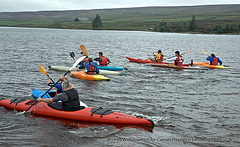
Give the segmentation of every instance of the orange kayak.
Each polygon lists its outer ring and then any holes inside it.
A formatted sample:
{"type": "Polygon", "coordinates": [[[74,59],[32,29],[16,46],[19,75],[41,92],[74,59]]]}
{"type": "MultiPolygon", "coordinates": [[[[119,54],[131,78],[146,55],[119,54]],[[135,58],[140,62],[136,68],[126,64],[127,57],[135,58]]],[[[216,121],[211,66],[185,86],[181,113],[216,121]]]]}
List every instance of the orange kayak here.
{"type": "Polygon", "coordinates": [[[198,63],[193,63],[193,65],[198,65],[210,68],[215,69],[228,69],[230,68],[225,66],[219,65],[211,65],[207,62],[196,62],[198,63]]]}
{"type": "Polygon", "coordinates": [[[93,81],[103,80],[110,81],[110,79],[102,75],[94,75],[86,74],[86,72],[82,71],[78,71],[80,72],[71,72],[73,76],[74,76],[80,79],[85,80],[95,80],[93,81]]]}

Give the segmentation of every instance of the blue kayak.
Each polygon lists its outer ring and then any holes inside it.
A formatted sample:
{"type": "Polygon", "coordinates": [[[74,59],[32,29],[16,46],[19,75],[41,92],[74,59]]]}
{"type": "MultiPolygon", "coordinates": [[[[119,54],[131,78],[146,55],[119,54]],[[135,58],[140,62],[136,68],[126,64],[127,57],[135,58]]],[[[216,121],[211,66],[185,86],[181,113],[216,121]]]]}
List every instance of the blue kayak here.
{"type": "Polygon", "coordinates": [[[96,67],[101,70],[105,70],[118,71],[126,69],[124,67],[114,66],[98,66],[96,67]]]}
{"type": "MultiPolygon", "coordinates": [[[[31,92],[34,98],[37,99],[37,98],[42,96],[46,91],[39,90],[37,89],[33,89],[31,92]]],[[[56,91],[49,91],[48,93],[43,96],[43,98],[50,98],[55,96],[56,91]]]]}

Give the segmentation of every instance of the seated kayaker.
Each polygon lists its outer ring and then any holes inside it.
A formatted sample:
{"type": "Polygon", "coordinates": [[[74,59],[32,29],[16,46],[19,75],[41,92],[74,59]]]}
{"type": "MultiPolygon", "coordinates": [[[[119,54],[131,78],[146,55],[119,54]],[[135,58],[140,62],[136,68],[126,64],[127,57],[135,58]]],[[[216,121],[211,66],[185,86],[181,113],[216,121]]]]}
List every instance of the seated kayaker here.
{"type": "Polygon", "coordinates": [[[182,64],[184,61],[183,56],[182,58],[182,54],[181,56],[179,51],[175,51],[175,56],[177,56],[169,59],[165,59],[169,61],[174,61],[174,65],[177,66],[182,66],[182,64]]]}
{"type": "Polygon", "coordinates": [[[87,57],[83,59],[78,65],[79,67],[77,68],[81,69],[85,68],[84,63],[88,60],[88,56],[86,54],[82,53],[84,57],[85,56],[87,57]]]}
{"type": "Polygon", "coordinates": [[[55,96],[58,94],[63,92],[62,86],[62,82],[67,80],[69,78],[66,76],[61,75],[60,78],[60,83],[57,83],[55,86],[55,83],[51,81],[51,76],[49,76],[47,84],[49,85],[47,86],[53,86],[57,89],[56,92],[55,96]]]}
{"type": "Polygon", "coordinates": [[[80,104],[78,93],[73,85],[68,81],[64,81],[62,84],[63,93],[59,94],[56,96],[52,98],[46,98],[44,99],[40,97],[36,100],[48,103],[58,102],[60,99],[62,102],[62,109],[60,110],[68,111],[72,111],[81,109],[80,104]]]}
{"type": "Polygon", "coordinates": [[[94,58],[94,61],[98,61],[99,62],[99,66],[106,66],[110,63],[112,62],[106,57],[104,57],[102,52],[99,52],[99,58],[94,58]]]}
{"type": "Polygon", "coordinates": [[[209,61],[210,61],[210,65],[218,65],[218,62],[221,66],[222,65],[222,61],[217,57],[216,58],[215,54],[211,54],[211,56],[209,56],[205,59],[209,61]]]}
{"type": "Polygon", "coordinates": [[[155,56],[155,58],[154,62],[158,63],[162,63],[163,61],[163,55],[161,50],[158,50],[158,54],[153,56],[155,56]]]}
{"type": "Polygon", "coordinates": [[[88,61],[84,63],[84,67],[85,66],[87,70],[87,74],[94,75],[99,74],[99,69],[97,67],[97,63],[95,62],[93,62],[92,58],[88,58],[88,61]]]}

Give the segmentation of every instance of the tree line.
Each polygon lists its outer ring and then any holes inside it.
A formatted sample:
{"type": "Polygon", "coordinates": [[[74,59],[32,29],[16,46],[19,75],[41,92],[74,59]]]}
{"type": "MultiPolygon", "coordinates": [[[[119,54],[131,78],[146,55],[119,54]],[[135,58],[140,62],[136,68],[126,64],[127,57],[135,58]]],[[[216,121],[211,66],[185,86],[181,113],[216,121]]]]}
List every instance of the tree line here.
{"type": "MultiPolygon", "coordinates": [[[[153,31],[158,32],[185,32],[206,33],[210,34],[211,33],[216,34],[235,33],[240,32],[240,24],[238,25],[234,25],[234,26],[230,24],[223,25],[221,24],[215,24],[215,26],[210,25],[206,26],[207,25],[203,23],[205,22],[198,22],[195,15],[193,15],[191,21],[189,22],[173,22],[169,23],[165,22],[161,22],[157,25],[155,25],[153,31]]],[[[95,18],[93,19],[92,24],[92,29],[96,30],[97,29],[101,29],[102,25],[103,27],[102,21],[100,15],[97,14],[95,18]]],[[[78,19],[74,19],[75,22],[79,22],[79,20],[78,19]]]]}
{"type": "Polygon", "coordinates": [[[160,22],[156,27],[155,25],[153,30],[157,32],[188,32],[205,33],[215,33],[220,34],[231,33],[235,33],[240,32],[240,24],[238,25],[234,25],[226,24],[225,26],[220,24],[215,24],[215,26],[205,26],[202,22],[201,24],[196,20],[196,16],[194,14],[192,18],[192,19],[188,25],[186,22],[178,22],[174,23],[160,22]]]}

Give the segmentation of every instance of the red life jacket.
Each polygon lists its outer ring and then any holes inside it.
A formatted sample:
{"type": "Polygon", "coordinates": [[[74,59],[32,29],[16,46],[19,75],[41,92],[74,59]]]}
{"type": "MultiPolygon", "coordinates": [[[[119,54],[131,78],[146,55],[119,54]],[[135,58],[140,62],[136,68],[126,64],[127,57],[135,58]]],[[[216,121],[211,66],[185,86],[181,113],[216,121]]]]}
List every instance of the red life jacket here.
{"type": "Polygon", "coordinates": [[[214,61],[210,64],[212,65],[218,65],[218,61],[217,58],[213,58],[214,61]]]}
{"type": "Polygon", "coordinates": [[[94,75],[98,74],[96,72],[96,67],[95,67],[90,64],[89,65],[89,71],[88,69],[87,74],[94,75]]]}
{"type": "Polygon", "coordinates": [[[100,57],[102,60],[102,62],[99,62],[99,66],[107,66],[107,58],[105,57],[100,57]]]}
{"type": "Polygon", "coordinates": [[[176,58],[175,63],[175,65],[178,66],[182,66],[182,64],[184,60],[182,56],[180,55],[176,58]]]}
{"type": "Polygon", "coordinates": [[[89,59],[85,58],[81,61],[87,61],[89,59]]]}

